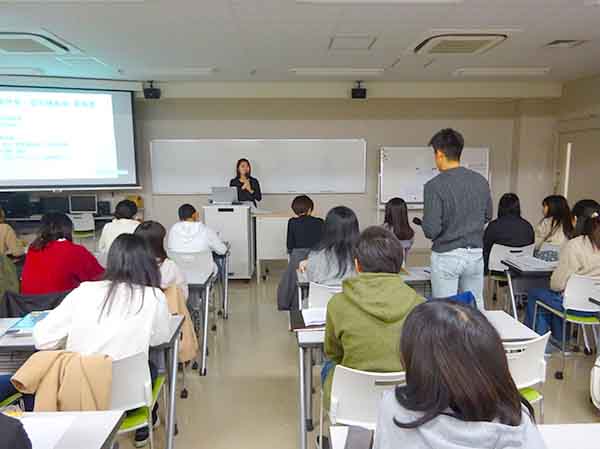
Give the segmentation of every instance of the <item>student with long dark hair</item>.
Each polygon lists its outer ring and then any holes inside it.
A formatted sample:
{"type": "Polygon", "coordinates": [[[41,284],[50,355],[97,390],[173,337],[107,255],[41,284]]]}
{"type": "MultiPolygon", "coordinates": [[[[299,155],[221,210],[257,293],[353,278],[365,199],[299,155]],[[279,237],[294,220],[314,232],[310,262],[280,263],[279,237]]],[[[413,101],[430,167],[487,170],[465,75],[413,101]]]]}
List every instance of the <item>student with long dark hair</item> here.
{"type": "Polygon", "coordinates": [[[26,294],[45,294],[61,292],[71,290],[79,286],[82,282],[100,279],[104,271],[94,256],[83,246],[72,242],[73,223],[67,215],[60,213],[49,213],[42,217],[40,230],[37,237],[31,245],[26,255],[22,276],[21,293],[26,294]]]}
{"type": "Polygon", "coordinates": [[[329,402],[333,372],[332,365],[338,364],[355,369],[378,372],[394,372],[403,370],[402,361],[396,356],[398,342],[403,324],[409,312],[424,300],[413,289],[405,284],[399,273],[402,268],[403,258],[402,246],[397,238],[389,231],[379,226],[372,226],[362,232],[353,252],[356,269],[359,275],[344,281],[342,293],[333,297],[328,304],[324,349],[328,361],[323,371],[325,404],[329,402]]]}
{"type": "Polygon", "coordinates": [[[510,374],[504,349],[499,334],[480,311],[454,302],[442,301],[431,301],[415,307],[405,320],[400,341],[401,358],[406,372],[406,385],[385,393],[380,405],[374,449],[410,448],[415,449],[485,448],[506,449],[520,447],[530,449],[544,449],[545,445],[536,427],[532,408],[520,395],[510,374]]]}
{"type": "Polygon", "coordinates": [[[383,226],[387,229],[394,233],[403,246],[405,259],[414,242],[414,231],[409,223],[408,216],[408,210],[406,202],[401,198],[396,197],[389,200],[386,204],[385,209],[384,222],[383,226]]]}
{"type": "Polygon", "coordinates": [[[573,238],[583,235],[585,224],[587,219],[591,217],[600,207],[600,203],[592,199],[584,199],[579,201],[573,206],[572,211],[573,226],[574,226],[573,234],[573,238]]]}
{"type": "Polygon", "coordinates": [[[153,221],[147,221],[140,224],[137,228],[134,234],[143,238],[146,242],[152,255],[155,257],[159,267],[161,278],[160,285],[163,290],[174,285],[181,290],[186,300],[189,294],[187,282],[183,273],[174,261],[168,258],[167,253],[164,247],[164,243],[166,236],[166,229],[160,223],[153,221]]]}
{"type": "MultiPolygon", "coordinates": [[[[129,234],[122,234],[113,241],[108,254],[106,272],[102,281],[84,283],[70,293],[57,308],[50,312],[48,316],[35,326],[33,335],[37,349],[56,349],[63,346],[68,351],[77,352],[83,355],[104,354],[111,357],[113,361],[130,357],[140,353],[148,354],[150,346],[158,345],[165,342],[169,336],[169,312],[166,299],[160,288],[160,272],[156,261],[143,238],[129,234]]],[[[141,447],[148,440],[148,428],[141,428],[136,431],[136,446],[141,447]]],[[[154,366],[150,363],[150,376],[155,379],[156,373],[154,366]]]]}
{"type": "Polygon", "coordinates": [[[249,160],[245,158],[237,160],[236,167],[236,176],[230,180],[230,187],[237,187],[238,199],[241,202],[252,202],[256,206],[262,199],[262,195],[259,181],[251,175],[252,168],[249,160]]]}
{"type": "MultiPolygon", "coordinates": [[[[537,288],[529,291],[525,323],[530,327],[533,327],[533,318],[535,302],[539,300],[559,311],[563,311],[563,293],[570,277],[574,274],[596,278],[600,281],[600,206],[588,211],[589,217],[579,217],[578,222],[581,228],[581,235],[569,240],[563,247],[560,254],[558,266],[553,273],[550,282],[550,288],[537,288]]],[[[541,334],[546,333],[551,328],[552,336],[558,341],[562,341],[562,319],[548,312],[542,308],[538,307],[535,330],[541,334]]],[[[581,316],[595,316],[595,313],[581,313],[569,312],[581,316]]]]}
{"type": "Polygon", "coordinates": [[[535,243],[537,251],[541,250],[544,244],[551,245],[559,248],[572,236],[573,230],[573,226],[571,213],[567,199],[561,195],[550,195],[544,199],[542,203],[544,216],[535,229],[535,243]]]}
{"type": "Polygon", "coordinates": [[[304,272],[308,281],[326,285],[338,285],[345,279],[356,273],[353,261],[353,248],[359,236],[359,224],[356,215],[349,207],[339,206],[330,210],[327,215],[321,240],[317,246],[310,252],[307,260],[300,263],[300,271],[304,272]]]}
{"type": "Polygon", "coordinates": [[[531,224],[526,220],[521,217],[521,210],[519,197],[513,193],[506,193],[501,198],[499,202],[497,219],[490,222],[484,233],[484,242],[483,251],[485,267],[485,272],[488,273],[488,268],[489,258],[493,245],[497,244],[512,247],[523,247],[533,244],[535,239],[534,230],[531,224]]]}

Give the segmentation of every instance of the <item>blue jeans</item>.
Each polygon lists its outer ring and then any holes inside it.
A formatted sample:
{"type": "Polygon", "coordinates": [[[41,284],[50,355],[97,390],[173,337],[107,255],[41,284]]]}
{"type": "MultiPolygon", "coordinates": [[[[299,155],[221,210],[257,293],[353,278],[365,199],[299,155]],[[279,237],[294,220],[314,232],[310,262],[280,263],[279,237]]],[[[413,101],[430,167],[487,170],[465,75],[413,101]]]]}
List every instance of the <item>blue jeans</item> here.
{"type": "Polygon", "coordinates": [[[481,248],[460,248],[448,252],[442,253],[432,252],[431,259],[431,281],[433,298],[445,298],[469,291],[475,296],[477,307],[482,310],[484,309],[483,293],[484,275],[484,265],[483,252],[481,248]]]}
{"type": "MultiPolygon", "coordinates": [[[[536,301],[539,300],[556,310],[563,312],[563,294],[546,288],[533,288],[528,293],[528,297],[525,321],[526,325],[533,329],[533,322],[535,306],[536,301]]],[[[542,307],[538,306],[535,330],[538,334],[542,335],[551,330],[553,338],[558,342],[562,342],[562,329],[563,321],[561,317],[553,314],[542,307]]],[[[576,312],[571,314],[579,316],[595,316],[595,312],[576,312]]]]}

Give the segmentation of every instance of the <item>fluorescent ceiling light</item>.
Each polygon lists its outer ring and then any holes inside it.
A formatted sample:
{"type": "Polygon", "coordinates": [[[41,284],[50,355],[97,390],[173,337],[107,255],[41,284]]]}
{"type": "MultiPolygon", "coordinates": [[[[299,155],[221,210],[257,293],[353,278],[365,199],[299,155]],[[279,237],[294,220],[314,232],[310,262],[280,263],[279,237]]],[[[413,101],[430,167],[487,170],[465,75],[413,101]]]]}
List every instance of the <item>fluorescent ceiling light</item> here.
{"type": "Polygon", "coordinates": [[[473,67],[468,68],[459,68],[452,73],[456,77],[525,77],[546,76],[552,68],[548,67],[473,67]]]}
{"type": "Polygon", "coordinates": [[[296,0],[297,3],[327,4],[342,4],[365,5],[388,4],[401,4],[420,5],[443,4],[458,4],[463,3],[464,0],[296,0]]]}
{"type": "Polygon", "coordinates": [[[15,75],[38,76],[44,74],[43,70],[38,68],[18,67],[0,67],[0,75],[15,75]]]}
{"type": "Polygon", "coordinates": [[[299,76],[324,76],[357,77],[368,77],[381,76],[384,72],[384,68],[331,68],[323,67],[321,68],[315,67],[313,68],[291,68],[289,71],[299,76]]]}

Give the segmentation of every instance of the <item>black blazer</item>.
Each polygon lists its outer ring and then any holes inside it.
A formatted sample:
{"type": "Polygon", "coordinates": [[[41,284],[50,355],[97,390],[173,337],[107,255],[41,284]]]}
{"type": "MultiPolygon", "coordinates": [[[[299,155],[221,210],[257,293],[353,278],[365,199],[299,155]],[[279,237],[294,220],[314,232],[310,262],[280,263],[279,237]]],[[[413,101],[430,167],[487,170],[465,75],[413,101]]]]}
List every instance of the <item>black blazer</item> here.
{"type": "Polygon", "coordinates": [[[238,177],[234,178],[230,180],[230,187],[237,187],[238,199],[241,202],[249,201],[254,203],[256,206],[256,203],[262,200],[262,196],[259,181],[255,178],[251,176],[249,178],[251,188],[255,193],[251,193],[245,190],[242,190],[242,183],[238,177]]]}
{"type": "Polygon", "coordinates": [[[488,264],[491,251],[493,245],[498,244],[511,247],[521,247],[533,244],[535,240],[535,234],[532,225],[526,220],[519,216],[511,215],[507,215],[499,218],[490,222],[484,233],[484,239],[483,251],[485,267],[485,272],[488,273],[488,264]]]}
{"type": "Polygon", "coordinates": [[[19,420],[3,415],[5,414],[0,413],[0,435],[2,436],[0,439],[0,449],[31,449],[32,446],[27,434],[22,424],[19,420]]]}

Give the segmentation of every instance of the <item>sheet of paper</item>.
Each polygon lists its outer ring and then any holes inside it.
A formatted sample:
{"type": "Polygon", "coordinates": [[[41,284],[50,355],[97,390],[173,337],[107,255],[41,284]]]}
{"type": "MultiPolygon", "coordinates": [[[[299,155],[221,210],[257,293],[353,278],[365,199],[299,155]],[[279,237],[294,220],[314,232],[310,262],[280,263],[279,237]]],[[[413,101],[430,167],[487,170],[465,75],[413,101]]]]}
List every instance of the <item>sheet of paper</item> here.
{"type": "Polygon", "coordinates": [[[554,270],[557,266],[559,262],[549,262],[532,256],[526,255],[520,256],[512,256],[507,258],[506,260],[515,266],[524,271],[550,271],[554,270]]]}
{"type": "Polygon", "coordinates": [[[21,421],[27,433],[32,444],[32,449],[58,449],[58,444],[72,424],[75,418],[72,416],[63,416],[46,416],[24,417],[21,421]]]}
{"type": "Polygon", "coordinates": [[[302,313],[305,325],[308,326],[324,325],[326,322],[326,308],[314,308],[310,309],[303,309],[302,313]]]}

